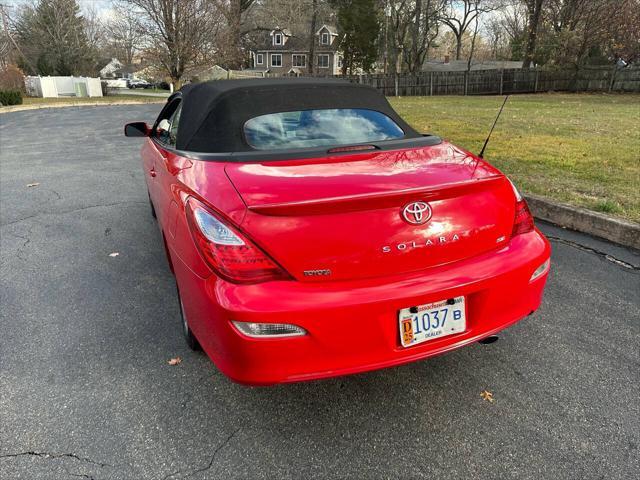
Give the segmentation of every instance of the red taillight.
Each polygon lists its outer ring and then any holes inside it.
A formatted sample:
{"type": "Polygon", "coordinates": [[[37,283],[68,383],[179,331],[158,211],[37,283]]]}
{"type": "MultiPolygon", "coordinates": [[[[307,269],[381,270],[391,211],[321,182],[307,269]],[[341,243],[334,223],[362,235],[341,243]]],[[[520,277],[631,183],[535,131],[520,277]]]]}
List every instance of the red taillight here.
{"type": "Polygon", "coordinates": [[[236,229],[232,228],[224,222],[203,204],[191,196],[186,202],[186,213],[191,232],[197,247],[206,263],[221,277],[231,282],[238,283],[256,283],[275,280],[291,280],[290,276],[258,247],[236,229]]]}
{"type": "Polygon", "coordinates": [[[522,199],[516,202],[515,216],[514,223],[512,231],[512,237],[514,236],[532,231],[534,228],[534,221],[527,204],[525,200],[522,199]]]}

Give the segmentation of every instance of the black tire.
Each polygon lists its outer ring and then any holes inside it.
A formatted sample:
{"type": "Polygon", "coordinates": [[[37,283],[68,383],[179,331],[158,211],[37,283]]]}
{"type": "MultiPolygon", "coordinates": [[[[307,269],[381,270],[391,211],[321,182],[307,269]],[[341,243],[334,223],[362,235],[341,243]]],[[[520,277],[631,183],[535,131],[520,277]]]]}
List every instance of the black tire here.
{"type": "Polygon", "coordinates": [[[190,349],[194,351],[201,351],[202,349],[198,341],[189,327],[184,311],[179,289],[177,289],[179,304],[182,327],[183,334],[186,342],[190,349]]]}
{"type": "Polygon", "coordinates": [[[150,204],[151,213],[152,217],[157,220],[157,215],[153,204],[151,200],[149,192],[148,191],[149,206],[150,204]]]}

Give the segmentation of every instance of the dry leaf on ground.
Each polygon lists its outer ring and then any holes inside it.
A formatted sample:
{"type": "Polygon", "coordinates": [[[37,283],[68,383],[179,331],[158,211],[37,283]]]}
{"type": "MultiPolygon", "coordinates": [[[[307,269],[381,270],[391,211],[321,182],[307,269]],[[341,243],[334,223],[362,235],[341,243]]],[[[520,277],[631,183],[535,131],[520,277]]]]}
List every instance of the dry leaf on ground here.
{"type": "Polygon", "coordinates": [[[40,183],[37,182],[33,183],[32,183],[25,185],[30,188],[32,187],[36,187],[40,185],[40,183]]]}
{"type": "Polygon", "coordinates": [[[481,392],[480,395],[483,399],[491,403],[494,403],[495,399],[493,397],[493,393],[489,391],[485,390],[481,392]]]}
{"type": "Polygon", "coordinates": [[[109,257],[115,257],[119,256],[119,252],[114,252],[110,254],[109,253],[109,257]]]}
{"type": "Polygon", "coordinates": [[[174,366],[180,364],[182,361],[181,357],[177,357],[170,359],[167,363],[172,366],[174,366]]]}

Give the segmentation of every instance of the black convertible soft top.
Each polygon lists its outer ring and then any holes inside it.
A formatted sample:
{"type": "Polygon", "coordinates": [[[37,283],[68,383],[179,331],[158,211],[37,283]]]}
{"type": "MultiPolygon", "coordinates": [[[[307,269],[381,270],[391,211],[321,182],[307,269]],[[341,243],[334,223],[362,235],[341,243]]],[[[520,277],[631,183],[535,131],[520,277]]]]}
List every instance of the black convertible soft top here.
{"type": "Polygon", "coordinates": [[[207,153],[238,152],[255,151],[245,140],[243,130],[244,124],[250,119],[264,114],[315,109],[359,108],[378,111],[390,117],[405,133],[404,139],[417,139],[423,137],[399,117],[382,94],[370,87],[350,83],[342,80],[305,78],[269,79],[252,79],[213,81],[186,85],[168,100],[182,96],[182,108],[175,148],[182,151],[207,153]]]}

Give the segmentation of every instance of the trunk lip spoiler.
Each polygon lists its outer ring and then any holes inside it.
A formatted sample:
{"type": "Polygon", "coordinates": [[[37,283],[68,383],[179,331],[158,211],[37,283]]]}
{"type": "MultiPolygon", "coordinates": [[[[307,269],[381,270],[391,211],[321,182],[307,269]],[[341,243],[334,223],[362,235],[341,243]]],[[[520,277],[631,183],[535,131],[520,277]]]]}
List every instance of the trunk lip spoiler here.
{"type": "Polygon", "coordinates": [[[341,212],[357,211],[369,208],[371,203],[375,203],[377,208],[384,208],[396,205],[398,201],[406,201],[417,200],[430,201],[441,200],[458,196],[462,193],[468,193],[486,188],[493,184],[506,179],[503,173],[486,177],[478,178],[426,187],[418,187],[386,192],[380,192],[350,195],[309,200],[253,205],[247,205],[248,211],[271,216],[289,216],[295,214],[318,215],[327,213],[327,206],[333,206],[339,208],[341,212]]]}

